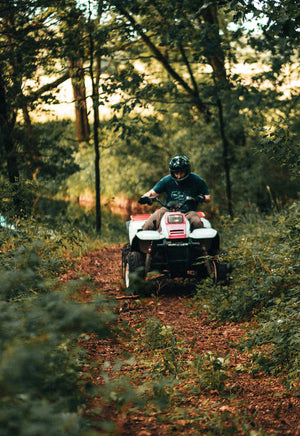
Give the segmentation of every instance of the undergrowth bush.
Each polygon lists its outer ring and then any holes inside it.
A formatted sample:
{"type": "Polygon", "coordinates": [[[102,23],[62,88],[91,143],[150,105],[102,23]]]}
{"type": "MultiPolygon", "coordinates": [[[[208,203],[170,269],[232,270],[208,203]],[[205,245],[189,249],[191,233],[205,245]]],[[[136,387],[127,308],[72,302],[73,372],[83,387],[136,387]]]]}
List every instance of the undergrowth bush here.
{"type": "MultiPolygon", "coordinates": [[[[2,220],[17,230],[13,235],[19,242],[22,237],[25,239],[37,240],[45,238],[49,241],[51,240],[57,244],[62,244],[66,241],[66,246],[71,245],[72,249],[77,245],[84,249],[106,244],[107,245],[127,242],[126,226],[122,217],[112,213],[107,205],[101,205],[101,232],[96,233],[96,214],[95,207],[86,208],[73,201],[66,201],[61,199],[53,198],[44,186],[39,186],[32,182],[23,180],[11,186],[0,178],[0,190],[1,194],[0,211],[0,229],[2,220]]],[[[6,234],[5,238],[10,235],[6,234]]]]}
{"type": "Polygon", "coordinates": [[[223,226],[223,243],[228,251],[228,259],[233,266],[232,279],[228,286],[219,286],[211,287],[208,279],[206,283],[202,283],[198,286],[197,297],[201,301],[200,305],[206,309],[211,317],[222,321],[227,320],[237,321],[248,319],[258,319],[257,328],[248,333],[248,338],[244,346],[254,350],[253,358],[258,367],[270,372],[288,371],[291,379],[299,374],[299,351],[300,347],[299,326],[300,293],[299,276],[299,249],[300,243],[299,204],[294,203],[287,209],[270,216],[262,216],[255,213],[236,220],[223,226]],[[265,344],[264,351],[259,350],[265,344]]]}
{"type": "Polygon", "coordinates": [[[222,393],[225,389],[225,382],[228,378],[227,372],[226,370],[230,363],[230,360],[228,356],[222,357],[216,356],[210,351],[203,355],[197,355],[195,358],[193,363],[195,367],[198,379],[200,389],[209,390],[214,389],[222,393]]]}
{"type": "Polygon", "coordinates": [[[22,436],[59,435],[89,435],[95,434],[88,427],[82,413],[90,390],[89,383],[84,381],[81,375],[84,352],[79,344],[80,339],[90,333],[97,334],[101,339],[110,336],[115,319],[111,302],[98,294],[91,303],[79,304],[73,297],[82,286],[92,286],[88,278],[82,278],[64,285],[59,281],[59,275],[71,267],[72,258],[78,256],[86,242],[83,232],[70,226],[50,227],[50,220],[42,222],[38,219],[25,220],[14,220],[15,229],[0,227],[0,309],[1,313],[0,326],[0,436],[18,435],[22,436]]]}
{"type": "Polygon", "coordinates": [[[178,343],[174,329],[170,326],[164,326],[160,320],[156,318],[149,318],[147,321],[143,329],[142,337],[143,341],[143,347],[147,348],[157,353],[157,359],[152,362],[153,366],[151,369],[152,377],[161,377],[161,375],[166,376],[177,377],[181,369],[180,364],[180,356],[183,352],[181,344],[178,343]]]}

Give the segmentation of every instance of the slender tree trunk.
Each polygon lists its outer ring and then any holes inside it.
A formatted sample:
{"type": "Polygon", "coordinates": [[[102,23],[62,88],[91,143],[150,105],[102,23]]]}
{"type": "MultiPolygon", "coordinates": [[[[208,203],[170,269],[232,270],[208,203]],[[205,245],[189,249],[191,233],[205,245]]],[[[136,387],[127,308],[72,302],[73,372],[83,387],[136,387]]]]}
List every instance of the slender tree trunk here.
{"type": "Polygon", "coordinates": [[[16,154],[14,146],[13,141],[10,134],[7,129],[3,128],[1,133],[3,136],[4,145],[6,153],[7,168],[8,174],[8,178],[11,184],[15,184],[19,179],[19,173],[17,161],[16,154]]]}
{"type": "Polygon", "coordinates": [[[98,133],[99,123],[99,103],[98,98],[99,98],[97,94],[93,92],[93,98],[94,118],[93,122],[94,138],[95,162],[95,180],[96,202],[96,232],[101,234],[101,224],[102,226],[101,217],[101,198],[100,167],[100,160],[99,137],[98,133]]]}
{"type": "Polygon", "coordinates": [[[37,180],[37,174],[39,170],[40,164],[40,155],[37,146],[33,129],[28,109],[25,101],[22,108],[24,121],[26,136],[27,134],[27,141],[25,141],[25,156],[31,170],[33,180],[36,182],[37,180]]]}
{"type": "Polygon", "coordinates": [[[217,98],[218,111],[219,115],[219,119],[220,133],[222,141],[223,147],[223,162],[225,175],[226,187],[227,205],[229,214],[232,220],[234,216],[233,211],[232,196],[231,187],[230,168],[229,145],[227,138],[225,134],[225,127],[223,113],[223,108],[221,100],[217,98]]]}
{"type": "Polygon", "coordinates": [[[74,99],[75,103],[75,114],[76,126],[77,138],[79,142],[89,142],[89,135],[90,131],[89,127],[87,111],[86,99],[85,78],[83,64],[83,59],[69,59],[69,67],[70,73],[74,99]]]}
{"type": "Polygon", "coordinates": [[[101,232],[101,198],[101,179],[100,175],[101,167],[101,159],[99,143],[99,129],[100,125],[99,110],[99,88],[101,72],[101,60],[99,56],[97,56],[96,63],[96,74],[93,94],[94,110],[94,126],[95,148],[95,164],[96,174],[95,172],[97,182],[96,183],[96,228],[97,232],[101,232]]]}
{"type": "Polygon", "coordinates": [[[223,55],[219,33],[219,26],[216,6],[210,6],[202,11],[202,15],[206,23],[212,27],[212,33],[214,40],[213,46],[215,46],[217,41],[217,49],[214,53],[208,52],[206,56],[213,69],[215,86],[217,97],[217,102],[219,123],[220,135],[222,143],[223,153],[223,163],[225,178],[227,203],[228,212],[232,220],[234,215],[233,210],[231,183],[230,149],[230,145],[226,133],[226,129],[224,117],[223,105],[219,95],[218,88],[227,89],[229,85],[226,72],[224,56],[223,55]]]}
{"type": "Polygon", "coordinates": [[[8,174],[8,178],[11,184],[13,184],[17,182],[19,178],[19,173],[17,161],[16,152],[13,141],[12,136],[12,131],[15,124],[16,116],[14,113],[9,120],[6,99],[6,95],[5,86],[2,75],[1,66],[0,68],[0,140],[4,149],[6,156],[7,168],[8,174]]]}
{"type": "Polygon", "coordinates": [[[90,10],[89,23],[89,40],[90,62],[90,66],[89,68],[92,85],[93,117],[94,148],[95,154],[95,182],[96,204],[96,232],[97,234],[101,233],[102,220],[101,211],[101,185],[100,162],[99,133],[99,95],[100,67],[100,59],[97,55],[96,66],[96,72],[94,72],[94,41],[92,31],[91,12],[90,10]]]}

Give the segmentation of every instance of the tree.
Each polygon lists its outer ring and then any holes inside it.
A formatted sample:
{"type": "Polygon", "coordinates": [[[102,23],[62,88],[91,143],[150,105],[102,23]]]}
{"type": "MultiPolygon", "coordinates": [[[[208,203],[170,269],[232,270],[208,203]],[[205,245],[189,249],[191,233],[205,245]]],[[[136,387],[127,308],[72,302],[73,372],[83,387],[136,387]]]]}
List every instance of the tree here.
{"type": "MultiPolygon", "coordinates": [[[[19,179],[18,156],[14,135],[14,130],[18,112],[22,109],[27,135],[27,147],[25,151],[25,156],[29,162],[33,174],[38,170],[38,157],[34,140],[28,108],[34,103],[34,98],[41,96],[42,92],[35,92],[30,96],[24,94],[23,89],[26,81],[34,79],[38,69],[45,64],[50,65],[50,60],[58,44],[58,39],[54,30],[50,24],[54,14],[53,10],[47,8],[42,0],[33,0],[29,2],[20,0],[16,3],[8,1],[0,4],[0,40],[2,47],[0,55],[1,83],[2,113],[1,146],[7,161],[7,167],[8,177],[11,183],[15,183],[19,179]]],[[[60,1],[54,3],[59,7],[60,1]]]]}
{"type": "Polygon", "coordinates": [[[89,48],[89,59],[90,63],[89,67],[90,77],[92,85],[92,97],[94,121],[93,123],[95,160],[95,180],[96,202],[96,231],[98,234],[101,230],[101,208],[100,163],[99,136],[99,88],[101,72],[101,46],[99,47],[94,37],[95,29],[97,32],[97,25],[102,18],[103,8],[102,2],[100,1],[98,6],[95,20],[92,20],[92,12],[91,3],[89,2],[88,28],[89,48]],[[94,64],[94,58],[96,58],[95,65],[94,64]]]}
{"type": "MultiPolygon", "coordinates": [[[[258,4],[241,2],[217,1],[208,3],[199,1],[186,2],[178,1],[171,2],[163,1],[132,1],[114,0],[107,2],[116,13],[116,22],[123,27],[123,43],[132,54],[127,53],[128,65],[132,64],[139,51],[140,59],[146,66],[148,58],[159,62],[166,72],[165,76],[156,77],[149,86],[144,81],[135,95],[136,101],[143,99],[153,102],[157,97],[161,102],[165,96],[166,107],[170,108],[169,100],[174,99],[178,104],[182,104],[184,97],[188,96],[192,106],[214,126],[218,126],[220,144],[223,150],[222,157],[226,183],[228,213],[233,216],[232,184],[235,183],[236,194],[240,183],[237,174],[243,174],[243,169],[247,170],[247,163],[240,160],[239,156],[252,154],[248,149],[253,133],[249,130],[255,125],[254,116],[249,125],[245,127],[245,114],[247,110],[247,122],[258,110],[258,102],[262,105],[261,112],[267,115],[271,105],[282,106],[282,100],[279,102],[280,90],[274,89],[271,93],[260,87],[254,81],[252,86],[246,86],[241,77],[226,69],[225,65],[231,66],[244,56],[237,48],[248,38],[256,40],[251,45],[257,49],[262,33],[259,33],[257,38],[242,25],[247,22],[249,11],[260,16],[262,5],[264,15],[274,16],[274,2],[262,2],[258,4]],[[212,74],[208,75],[203,69],[206,64],[211,66],[212,74]],[[155,86],[157,79],[160,85],[155,86]]],[[[289,48],[288,54],[284,59],[284,63],[289,62],[296,46],[289,48]]],[[[285,2],[284,12],[288,11],[293,2],[285,2]]],[[[260,47],[264,50],[270,49],[270,44],[261,43],[260,47]]],[[[274,74],[273,65],[276,61],[274,57],[269,60],[274,74]]],[[[269,72],[263,76],[263,80],[271,76],[269,72]]],[[[279,20],[279,11],[283,9],[278,6],[277,16],[279,20]]],[[[297,20],[293,17],[292,22],[294,27],[297,20]]],[[[131,69],[127,66],[127,76],[131,69]]],[[[254,155],[250,159],[255,161],[254,155]]],[[[148,74],[150,73],[148,61],[148,74]]]]}
{"type": "MultiPolygon", "coordinates": [[[[221,93],[228,93],[230,86],[225,67],[225,55],[220,34],[216,4],[208,5],[197,2],[183,3],[175,0],[171,5],[167,2],[144,2],[142,7],[137,1],[125,2],[119,1],[112,1],[117,11],[122,14],[133,30],[147,46],[156,60],[160,63],[177,85],[182,88],[191,100],[191,104],[209,121],[212,116],[212,106],[216,107],[218,112],[214,115],[219,118],[219,129],[223,150],[223,162],[225,175],[228,209],[229,214],[233,217],[230,169],[230,155],[233,151],[227,136],[229,128],[225,119],[221,93]],[[197,82],[199,78],[199,64],[205,59],[211,65],[213,73],[213,83],[201,88],[197,82]],[[204,102],[205,97],[209,97],[209,101],[204,102]],[[195,59],[198,59],[198,65],[195,66],[195,59]]],[[[128,24],[124,24],[127,29],[130,40],[132,33],[128,28],[128,24]]]]}
{"type": "Polygon", "coordinates": [[[86,18],[83,12],[78,6],[76,1],[72,0],[61,10],[56,11],[59,22],[59,30],[62,35],[62,46],[59,54],[60,60],[67,59],[72,86],[75,108],[75,115],[77,138],[78,142],[88,142],[90,133],[87,110],[87,101],[85,81],[86,74],[85,63],[87,58],[86,27],[86,18]]]}
{"type": "Polygon", "coordinates": [[[183,149],[175,137],[181,135],[196,155],[201,156],[212,174],[224,174],[218,187],[219,191],[226,191],[228,213],[233,217],[233,206],[243,185],[246,196],[251,187],[244,182],[247,177],[256,178],[257,166],[253,150],[263,148],[260,158],[262,167],[268,155],[282,160],[283,150],[289,150],[286,168],[292,168],[297,132],[296,112],[297,96],[294,91],[288,99],[278,87],[286,81],[283,66],[292,64],[299,39],[299,18],[295,10],[295,0],[286,0],[280,3],[269,0],[257,3],[250,2],[216,1],[118,0],[95,0],[84,3],[74,0],[47,2],[41,0],[0,2],[0,42],[3,48],[0,54],[1,140],[0,146],[7,163],[7,174],[11,183],[15,183],[22,172],[21,159],[28,162],[33,179],[37,176],[44,152],[35,138],[35,129],[30,117],[30,111],[39,103],[55,101],[53,90],[61,83],[71,77],[74,95],[78,139],[87,141],[89,137],[86,103],[85,76],[89,74],[92,84],[93,135],[94,139],[97,215],[98,231],[101,226],[100,193],[106,186],[100,186],[100,170],[102,166],[100,150],[104,143],[103,131],[100,142],[99,106],[109,101],[111,94],[118,93],[122,100],[114,106],[116,114],[112,121],[124,150],[116,152],[117,158],[136,146],[146,144],[149,137],[153,139],[153,153],[162,151],[155,143],[156,135],[162,137],[165,147],[164,160],[168,160],[168,151],[183,149]],[[259,49],[270,69],[252,76],[250,85],[244,83],[241,75],[233,73],[233,65],[241,60],[248,64],[251,56],[248,47],[254,51],[257,60],[259,49]],[[23,113],[25,135],[17,142],[16,118],[19,112],[23,113]],[[143,109],[148,106],[153,110],[155,121],[131,111],[135,108],[143,109]],[[245,27],[250,13],[257,21],[254,31],[245,27]],[[37,86],[38,80],[46,72],[51,78],[47,85],[37,86]],[[206,144],[205,151],[197,149],[197,142],[206,144]],[[172,131],[172,141],[167,139],[167,132],[172,131]],[[176,133],[176,122],[183,130],[176,133]],[[30,85],[28,80],[35,80],[35,86],[30,85]],[[138,59],[142,68],[135,68],[138,59]],[[266,80],[273,85],[265,88],[266,80]],[[158,125],[157,134],[151,128],[158,125]],[[152,134],[145,132],[148,127],[152,134]]]}
{"type": "Polygon", "coordinates": [[[74,100],[75,104],[75,114],[76,124],[77,138],[79,142],[89,142],[89,125],[88,120],[86,99],[85,76],[84,67],[82,58],[76,59],[69,59],[69,68],[73,91],[74,100]]]}
{"type": "Polygon", "coordinates": [[[1,146],[4,146],[4,151],[6,156],[8,176],[9,180],[12,184],[16,182],[19,176],[15,150],[14,149],[14,145],[12,137],[12,132],[15,122],[16,115],[14,112],[9,115],[9,109],[7,103],[7,98],[4,79],[3,78],[3,74],[0,63],[0,136],[1,146]]]}
{"type": "Polygon", "coordinates": [[[261,124],[261,128],[255,130],[259,135],[258,149],[265,154],[268,160],[278,164],[283,168],[283,172],[288,171],[291,178],[299,177],[299,155],[297,151],[298,145],[299,125],[297,112],[299,108],[299,93],[294,84],[299,68],[300,17],[297,6],[298,2],[294,0],[273,1],[266,0],[255,4],[249,1],[241,9],[244,17],[247,13],[252,20],[256,21],[256,29],[251,29],[246,33],[247,43],[257,53],[266,53],[268,68],[256,75],[255,79],[258,84],[262,84],[264,80],[268,82],[268,91],[261,92],[262,98],[266,101],[261,115],[265,118],[261,124]]]}

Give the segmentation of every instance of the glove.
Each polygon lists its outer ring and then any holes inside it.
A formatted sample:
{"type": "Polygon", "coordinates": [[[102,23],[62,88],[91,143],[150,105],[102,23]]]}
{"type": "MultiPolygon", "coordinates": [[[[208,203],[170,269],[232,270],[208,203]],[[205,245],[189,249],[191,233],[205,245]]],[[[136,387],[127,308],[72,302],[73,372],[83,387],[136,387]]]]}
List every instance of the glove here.
{"type": "Polygon", "coordinates": [[[199,194],[197,197],[197,200],[202,203],[205,202],[205,196],[203,194],[199,194]]]}
{"type": "Polygon", "coordinates": [[[145,196],[142,196],[138,201],[139,204],[146,204],[151,205],[153,204],[153,200],[149,197],[145,196]]]}

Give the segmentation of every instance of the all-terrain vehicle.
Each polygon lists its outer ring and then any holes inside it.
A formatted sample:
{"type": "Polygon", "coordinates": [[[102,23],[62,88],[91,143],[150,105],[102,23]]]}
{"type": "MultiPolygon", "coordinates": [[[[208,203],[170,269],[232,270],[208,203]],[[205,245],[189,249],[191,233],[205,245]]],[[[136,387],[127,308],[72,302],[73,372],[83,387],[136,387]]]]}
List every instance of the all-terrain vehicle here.
{"type": "Polygon", "coordinates": [[[220,261],[219,256],[220,251],[218,230],[213,229],[211,224],[205,217],[204,212],[198,212],[204,227],[191,230],[190,222],[186,219],[185,214],[179,211],[186,201],[194,199],[188,196],[182,204],[172,202],[167,205],[157,198],[150,200],[158,202],[169,210],[163,215],[158,230],[142,230],[143,225],[151,214],[144,214],[132,215],[130,220],[126,223],[129,235],[129,243],[124,246],[122,252],[122,276],[126,288],[130,288],[136,279],[145,279],[149,272],[155,272],[159,275],[175,278],[180,277],[193,277],[197,279],[212,276],[214,283],[221,281],[226,281],[228,269],[226,262],[220,261]]]}

